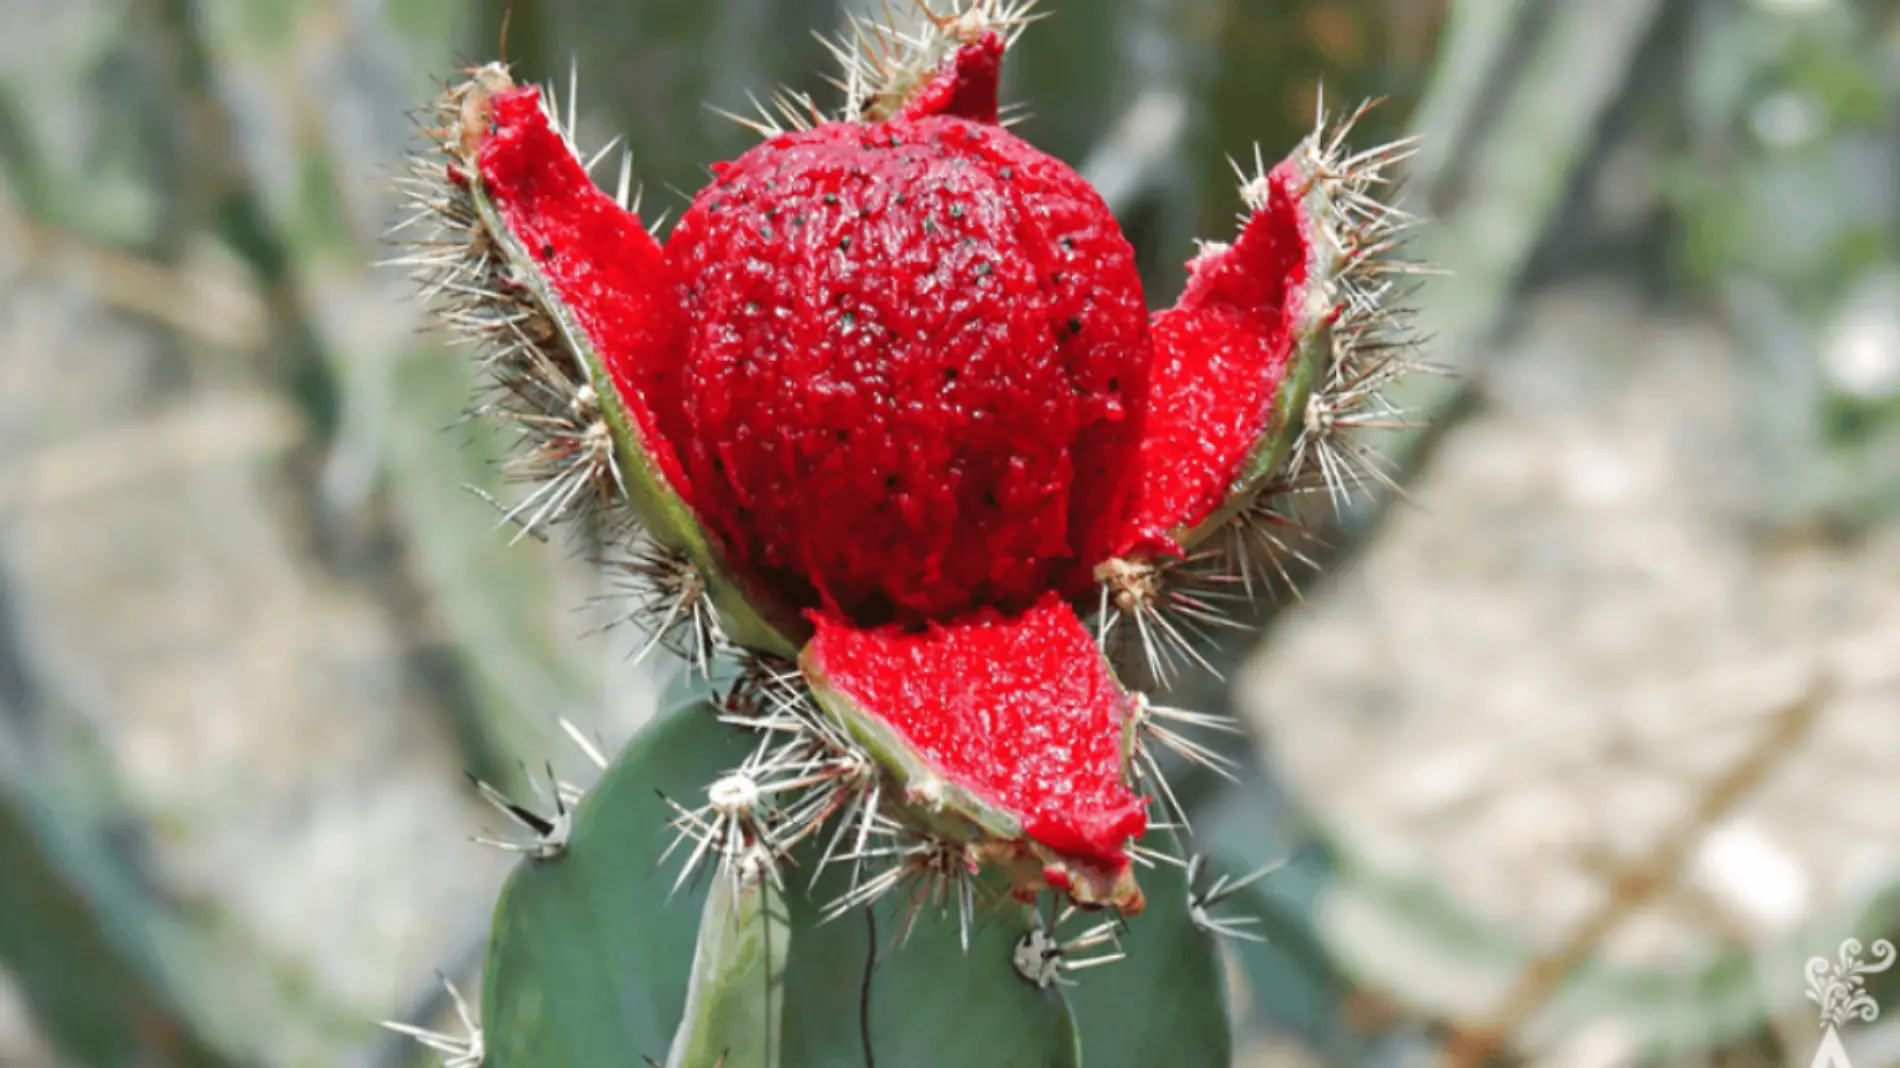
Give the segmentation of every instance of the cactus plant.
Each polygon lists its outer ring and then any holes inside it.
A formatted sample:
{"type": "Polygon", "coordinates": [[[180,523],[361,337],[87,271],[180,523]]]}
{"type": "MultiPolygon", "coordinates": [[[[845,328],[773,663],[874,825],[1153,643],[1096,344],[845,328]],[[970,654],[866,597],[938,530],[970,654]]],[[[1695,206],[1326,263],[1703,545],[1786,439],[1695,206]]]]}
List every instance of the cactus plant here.
{"type": "Polygon", "coordinates": [[[483,792],[524,834],[499,843],[526,854],[497,908],[477,1035],[428,1037],[457,1064],[593,1065],[664,1056],[669,1066],[896,1063],[1224,1063],[1229,1045],[1215,938],[1243,930],[1214,912],[1241,873],[1209,874],[1162,773],[1176,756],[1225,768],[1209,733],[1235,728],[1164,700],[1181,672],[1206,664],[1207,632],[1281,575],[1303,495],[1345,495],[1384,475],[1355,430],[1397,417],[1381,390],[1414,365],[1391,285],[1411,267],[1394,256],[1409,219],[1380,198],[1406,143],[1353,153],[1344,146],[1356,113],[1318,126],[1284,161],[1241,169],[1239,235],[1201,248],[1179,303],[1151,316],[1120,226],[1080,175],[1012,134],[997,92],[1007,50],[1034,17],[1022,0],[968,0],[905,24],[859,23],[836,45],[844,103],[834,115],[789,92],[748,119],[762,143],[722,164],[662,242],[643,221],[625,157],[615,195],[598,187],[551,91],[516,84],[501,63],[469,69],[437,99],[409,184],[417,205],[406,255],[444,322],[479,348],[487,389],[476,408],[521,432],[511,471],[530,487],[503,515],[526,536],[584,517],[616,543],[649,644],[684,656],[690,693],[613,759],[587,743],[604,777],[587,792],[549,780],[539,807],[483,792]],[[1145,944],[1156,958],[1142,967],[1113,963],[1145,944]]]}

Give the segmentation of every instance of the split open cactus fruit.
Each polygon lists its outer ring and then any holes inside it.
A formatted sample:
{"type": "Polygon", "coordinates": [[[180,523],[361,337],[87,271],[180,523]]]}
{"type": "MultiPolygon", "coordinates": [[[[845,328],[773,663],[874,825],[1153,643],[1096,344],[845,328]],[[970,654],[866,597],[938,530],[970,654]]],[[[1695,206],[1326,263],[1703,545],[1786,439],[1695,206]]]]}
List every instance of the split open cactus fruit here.
{"type": "Polygon", "coordinates": [[[1381,391],[1413,365],[1390,289],[1404,216],[1380,199],[1403,143],[1354,154],[1344,145],[1354,117],[1322,122],[1285,160],[1240,172],[1241,225],[1230,243],[1204,243],[1177,305],[1151,314],[1129,243],[1103,198],[1070,166],[1037,150],[999,120],[998,81],[1007,50],[1030,19],[1027,4],[976,0],[903,29],[863,23],[838,46],[845,102],[835,114],[794,93],[747,121],[763,140],[713,174],[662,242],[642,220],[625,160],[616,194],[597,187],[549,96],[492,64],[469,71],[438,100],[433,141],[414,171],[418,223],[435,226],[409,255],[449,324],[482,347],[490,391],[480,408],[519,429],[524,447],[510,469],[533,485],[506,517],[530,533],[573,515],[630,514],[626,569],[646,583],[640,622],[699,669],[738,664],[720,718],[759,742],[700,807],[675,806],[690,863],[770,877],[804,843],[851,872],[833,915],[920,880],[972,914],[971,880],[998,877],[1011,896],[1136,915],[1145,903],[1136,868],[1185,831],[1160,773],[1157,746],[1218,763],[1198,731],[1223,725],[1157,699],[1238,600],[1284,569],[1291,501],[1308,492],[1342,494],[1383,475],[1354,430],[1397,417],[1381,391]]]}

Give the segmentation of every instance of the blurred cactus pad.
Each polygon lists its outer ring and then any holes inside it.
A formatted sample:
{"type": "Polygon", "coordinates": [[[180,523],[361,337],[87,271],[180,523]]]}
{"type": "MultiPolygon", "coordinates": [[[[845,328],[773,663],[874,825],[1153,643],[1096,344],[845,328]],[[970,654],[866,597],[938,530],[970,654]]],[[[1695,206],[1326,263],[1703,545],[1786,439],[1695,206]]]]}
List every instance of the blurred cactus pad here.
{"type": "Polygon", "coordinates": [[[522,855],[495,911],[479,1007],[457,1000],[462,1034],[409,1030],[451,1064],[560,1068],[649,1063],[678,1068],[857,1065],[1226,1065],[1232,1052],[1222,940],[1260,937],[1223,905],[1269,870],[1225,870],[1200,847],[1170,773],[1232,774],[1232,724],[1187,705],[1190,679],[1215,672],[1224,636],[1251,626],[1250,603],[1283,591],[1310,513],[1390,483],[1385,462],[1358,434],[1405,425],[1386,390],[1418,366],[1404,308],[1407,218],[1390,201],[1409,144],[1352,145],[1359,109],[1319,113],[1297,144],[1233,146],[1235,229],[1201,241],[1178,299],[1158,312],[1110,204],[1078,172],[1011,132],[1019,108],[998,98],[1012,44],[1052,12],[1021,0],[967,0],[856,21],[833,43],[835,104],[785,89],[739,120],[759,143],[721,163],[672,225],[643,216],[634,154],[576,144],[575,100],[484,63],[450,77],[404,182],[414,208],[394,237],[440,324],[466,342],[479,388],[471,410],[512,434],[511,497],[493,501],[516,541],[581,531],[628,591],[624,616],[682,666],[665,708],[616,754],[575,728],[568,732],[600,772],[585,789],[546,774],[526,797],[479,785],[515,832],[491,843],[522,855]]]}

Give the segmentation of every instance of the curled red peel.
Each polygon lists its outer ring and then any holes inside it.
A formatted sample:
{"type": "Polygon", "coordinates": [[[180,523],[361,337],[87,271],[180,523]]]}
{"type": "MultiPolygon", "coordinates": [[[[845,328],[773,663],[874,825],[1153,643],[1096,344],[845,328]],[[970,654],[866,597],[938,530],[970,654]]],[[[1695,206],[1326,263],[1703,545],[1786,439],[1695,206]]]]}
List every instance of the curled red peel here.
{"type": "Polygon", "coordinates": [[[905,118],[918,118],[931,115],[953,116],[976,122],[997,124],[999,116],[999,89],[1005,45],[1001,35],[989,30],[977,40],[958,49],[942,71],[928,82],[902,111],[905,118]]]}
{"type": "Polygon", "coordinates": [[[734,642],[788,656],[795,654],[803,619],[729,565],[719,547],[708,540],[690,505],[691,490],[663,415],[678,411],[673,379],[685,324],[665,254],[635,215],[595,186],[532,87],[515,87],[500,66],[481,67],[462,90],[451,180],[469,194],[482,226],[480,239],[498,246],[510,269],[502,285],[537,294],[532,303],[547,314],[523,319],[509,348],[518,353],[542,351],[552,339],[526,335],[539,331],[562,336],[554,345],[583,364],[592,396],[572,400],[599,406],[617,442],[620,488],[655,540],[688,556],[734,642]]]}
{"type": "Polygon", "coordinates": [[[620,403],[637,424],[643,447],[670,489],[691,501],[674,448],[662,433],[654,410],[666,407],[664,369],[676,363],[684,324],[663,251],[639,219],[594,185],[543,110],[539,89],[519,86],[494,94],[487,103],[487,130],[480,135],[476,156],[483,187],[508,229],[605,361],[620,403]]]}
{"type": "Polygon", "coordinates": [[[1126,846],[1146,830],[1145,803],[1126,785],[1123,748],[1132,700],[1119,686],[1086,628],[1064,602],[1050,597],[1024,613],[1008,616],[988,610],[916,633],[892,627],[858,629],[822,618],[800,662],[821,704],[893,770],[913,807],[960,823],[996,856],[1019,857],[1026,863],[1009,865],[1032,890],[1054,885],[1084,904],[1108,904],[1129,912],[1140,908],[1126,846]]]}
{"type": "Polygon", "coordinates": [[[1142,488],[1124,552],[1140,552],[1135,546],[1179,543],[1270,474],[1295,427],[1291,415],[1304,400],[1304,360],[1323,359],[1330,308],[1320,291],[1327,281],[1308,195],[1311,178],[1294,159],[1275,166],[1259,184],[1264,202],[1252,211],[1237,241],[1230,246],[1212,245],[1190,263],[1189,285],[1175,307],[1157,314],[1152,325],[1157,357],[1150,383],[1151,400],[1141,452],[1142,488]]]}

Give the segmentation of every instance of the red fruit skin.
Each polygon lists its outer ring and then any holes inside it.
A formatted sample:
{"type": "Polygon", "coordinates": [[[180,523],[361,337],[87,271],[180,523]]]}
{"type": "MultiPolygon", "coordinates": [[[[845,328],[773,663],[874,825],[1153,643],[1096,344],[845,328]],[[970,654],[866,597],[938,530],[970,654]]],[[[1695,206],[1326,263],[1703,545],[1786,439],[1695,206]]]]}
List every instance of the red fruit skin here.
{"type": "Polygon", "coordinates": [[[1141,488],[1130,532],[1116,554],[1129,555],[1171,546],[1180,532],[1206,518],[1225,503],[1250,452],[1269,429],[1279,391],[1293,360],[1315,238],[1314,225],[1301,203],[1307,181],[1294,161],[1285,161],[1268,172],[1266,203],[1252,215],[1233,246],[1207,253],[1191,261],[1189,282],[1177,306],[1157,314],[1152,322],[1155,352],[1145,436],[1140,447],[1141,488]]]}
{"type": "Polygon", "coordinates": [[[675,404],[665,393],[665,371],[677,362],[684,320],[664,252],[638,218],[597,188],[541,110],[539,91],[531,86],[500,91],[488,99],[488,128],[476,155],[483,186],[512,237],[521,244],[606,364],[617,395],[641,433],[645,449],[664,481],[691,504],[677,452],[664,437],[655,411],[675,404]]]}
{"type": "MultiPolygon", "coordinates": [[[[808,666],[829,687],[893,730],[941,776],[1018,819],[1028,837],[1057,853],[1115,871],[1128,866],[1127,843],[1146,830],[1145,804],[1123,782],[1121,741],[1130,706],[1089,633],[1067,604],[1051,595],[1022,615],[1006,616],[988,609],[951,625],[933,625],[921,632],[895,628],[857,629],[817,614],[817,633],[805,654],[808,666]]],[[[1050,884],[1065,887],[1069,877],[1058,869],[1050,884]]]]}
{"type": "MultiPolygon", "coordinates": [[[[661,413],[660,423],[682,455],[697,512],[733,561],[791,599],[865,625],[945,619],[983,605],[1021,611],[1056,584],[1078,593],[1090,567],[1106,555],[1129,501],[1152,350],[1133,252],[1101,198],[1073,171],[992,124],[933,114],[874,124],[830,124],[778,136],[721,166],[674,230],[666,249],[689,325],[678,377],[678,420],[661,413]]],[[[669,394],[668,371],[639,371],[615,376],[663,383],[655,398],[669,394]]],[[[988,63],[990,45],[960,52],[958,63],[988,63]]],[[[946,107],[963,107],[963,81],[951,77],[946,107]]],[[[624,358],[647,359],[654,350],[628,350],[624,358]]]]}

